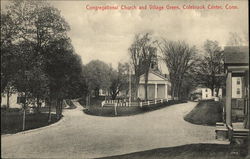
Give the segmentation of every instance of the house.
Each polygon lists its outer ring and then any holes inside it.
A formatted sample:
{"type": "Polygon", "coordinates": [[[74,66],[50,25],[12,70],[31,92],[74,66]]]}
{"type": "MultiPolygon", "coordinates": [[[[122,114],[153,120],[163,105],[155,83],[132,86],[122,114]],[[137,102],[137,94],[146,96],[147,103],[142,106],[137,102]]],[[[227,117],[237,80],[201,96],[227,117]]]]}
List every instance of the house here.
{"type": "Polygon", "coordinates": [[[214,97],[217,97],[222,98],[222,89],[220,88],[218,93],[218,97],[217,95],[217,91],[216,93],[215,88],[212,96],[212,90],[208,88],[201,88],[201,95],[202,93],[201,98],[203,100],[214,99],[214,97]]]}
{"type": "MultiPolygon", "coordinates": [[[[212,92],[210,88],[203,87],[199,87],[197,88],[193,91],[191,93],[191,97],[194,101],[195,99],[198,100],[204,100],[215,99],[213,98],[217,97],[217,93],[214,89],[214,94],[212,97],[212,92]]],[[[222,98],[222,89],[220,88],[218,93],[218,97],[221,98],[222,98]]]]}
{"type": "Polygon", "coordinates": [[[99,96],[108,96],[109,94],[107,89],[99,89],[99,96]]]}
{"type": "MultiPolygon", "coordinates": [[[[22,106],[18,101],[18,93],[14,93],[10,95],[9,100],[9,104],[10,108],[22,108],[22,106]]],[[[7,106],[7,95],[5,94],[1,94],[1,107],[3,107],[7,106]]]]}
{"type": "MultiPolygon", "coordinates": [[[[22,108],[22,105],[20,101],[21,93],[16,92],[12,94],[9,97],[9,104],[10,108],[22,108]]],[[[4,92],[2,95],[1,93],[1,107],[3,107],[7,106],[7,96],[4,92]]],[[[30,107],[37,106],[36,104],[37,104],[35,101],[31,102],[30,100],[28,103],[29,108],[30,107]]],[[[45,107],[45,102],[41,102],[41,107],[45,107]]]]}
{"type": "MultiPolygon", "coordinates": [[[[250,126],[249,123],[250,119],[249,102],[249,83],[248,85],[249,79],[249,47],[234,47],[224,47],[224,57],[225,55],[224,63],[226,78],[226,100],[224,110],[225,117],[225,121],[226,129],[228,133],[228,137],[232,143],[239,140],[246,139],[248,135],[250,126]]],[[[218,133],[220,129],[218,127],[217,131],[218,133]]]]}
{"type": "MultiPolygon", "coordinates": [[[[165,75],[163,75],[158,71],[150,69],[148,76],[148,83],[147,88],[148,100],[159,99],[171,99],[170,91],[171,85],[171,84],[165,75]]],[[[140,77],[139,85],[138,90],[138,97],[142,100],[146,99],[145,98],[145,74],[142,74],[140,77]]]]}

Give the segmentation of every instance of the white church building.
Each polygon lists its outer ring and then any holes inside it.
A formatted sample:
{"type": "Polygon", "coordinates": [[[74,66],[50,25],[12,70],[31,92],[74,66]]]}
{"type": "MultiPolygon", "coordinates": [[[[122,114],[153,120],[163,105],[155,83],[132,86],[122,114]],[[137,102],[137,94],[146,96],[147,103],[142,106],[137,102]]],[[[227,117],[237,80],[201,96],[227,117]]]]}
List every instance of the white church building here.
{"type": "MultiPolygon", "coordinates": [[[[170,91],[171,84],[167,77],[161,74],[157,71],[150,70],[149,72],[148,79],[147,92],[148,100],[159,99],[171,99],[171,89],[170,91]]],[[[142,100],[146,99],[145,98],[145,76],[144,74],[140,76],[139,86],[138,91],[138,97],[142,100]]]]}

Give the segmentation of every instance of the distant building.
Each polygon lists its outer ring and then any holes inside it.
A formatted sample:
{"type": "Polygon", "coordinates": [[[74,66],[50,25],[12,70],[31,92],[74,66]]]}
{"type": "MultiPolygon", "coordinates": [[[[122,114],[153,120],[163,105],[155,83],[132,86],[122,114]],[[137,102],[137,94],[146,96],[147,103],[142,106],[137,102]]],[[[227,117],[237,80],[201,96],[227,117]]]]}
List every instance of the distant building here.
{"type": "MultiPolygon", "coordinates": [[[[20,103],[18,101],[18,93],[13,93],[15,94],[10,95],[9,100],[9,104],[10,108],[21,108],[22,107],[20,103]]],[[[7,106],[7,95],[5,94],[1,94],[1,107],[6,106],[7,106]]]]}
{"type": "MultiPolygon", "coordinates": [[[[155,71],[151,70],[149,72],[148,79],[147,92],[148,96],[148,100],[159,99],[171,99],[171,84],[165,75],[163,75],[155,71]]],[[[140,76],[140,79],[138,91],[138,97],[143,100],[145,99],[145,76],[144,74],[140,76]]]]}
{"type": "Polygon", "coordinates": [[[109,95],[108,90],[104,89],[99,89],[99,96],[108,96],[109,95]]]}
{"type": "Polygon", "coordinates": [[[201,88],[201,95],[202,93],[201,98],[202,100],[213,99],[215,97],[223,98],[222,97],[222,89],[220,88],[218,93],[218,97],[217,95],[217,91],[216,93],[215,88],[212,96],[212,90],[208,88],[201,88]]]}
{"type": "MultiPolygon", "coordinates": [[[[217,94],[215,90],[214,89],[214,94],[212,97],[212,92],[210,88],[202,87],[198,87],[190,93],[191,100],[204,100],[215,99],[213,98],[217,97],[217,94]]],[[[222,90],[220,87],[218,94],[218,97],[221,98],[222,98],[222,90]]]]}
{"type": "MultiPolygon", "coordinates": [[[[10,95],[9,100],[9,104],[10,108],[22,108],[22,105],[20,101],[20,94],[18,93],[14,93],[10,95]]],[[[5,94],[1,94],[1,107],[7,106],[7,95],[5,94]]],[[[35,102],[31,103],[33,102],[29,102],[28,105],[29,107],[36,106],[37,103],[35,102]]],[[[45,106],[45,102],[41,102],[41,107],[44,107],[45,106]]]]}

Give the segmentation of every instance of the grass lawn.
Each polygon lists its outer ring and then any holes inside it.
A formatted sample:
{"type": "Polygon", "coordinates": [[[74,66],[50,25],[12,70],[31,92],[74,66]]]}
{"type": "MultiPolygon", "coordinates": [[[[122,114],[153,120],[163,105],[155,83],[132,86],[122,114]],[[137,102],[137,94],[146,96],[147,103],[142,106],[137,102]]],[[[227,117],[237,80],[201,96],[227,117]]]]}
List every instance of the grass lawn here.
{"type": "Polygon", "coordinates": [[[205,125],[216,125],[216,122],[221,122],[223,114],[222,115],[223,107],[223,106],[221,102],[211,101],[213,100],[208,100],[206,101],[200,101],[194,109],[184,117],[184,120],[194,124],[205,125]]]}
{"type": "Polygon", "coordinates": [[[234,155],[230,152],[232,152],[232,147],[229,145],[209,144],[189,144],[191,145],[186,145],[174,147],[162,148],[138,152],[127,154],[109,157],[106,157],[102,158],[111,159],[240,159],[244,158],[247,154],[246,148],[240,155],[234,155]]]}
{"type": "MultiPolygon", "coordinates": [[[[23,115],[22,111],[20,109],[12,108],[7,109],[9,110],[3,109],[1,109],[1,134],[11,134],[15,133],[20,132],[22,131],[22,127],[23,115]]],[[[26,123],[25,130],[28,130],[37,128],[49,125],[59,120],[56,119],[56,115],[54,114],[51,115],[51,121],[52,122],[48,123],[48,113],[44,113],[42,110],[43,113],[33,114],[26,114],[26,123]]]]}
{"type": "MultiPolygon", "coordinates": [[[[162,103],[150,106],[145,106],[141,108],[142,107],[137,106],[133,106],[129,107],[125,106],[121,106],[117,107],[117,115],[115,115],[115,110],[113,106],[109,107],[110,106],[101,107],[101,103],[104,99],[97,98],[93,98],[92,100],[91,98],[91,105],[85,108],[88,108],[84,110],[85,113],[90,115],[101,116],[111,117],[118,116],[127,116],[139,114],[155,110],[159,109],[175,104],[181,103],[184,101],[170,101],[166,103],[162,103]]],[[[85,106],[85,101],[83,100],[79,100],[79,103],[84,106],[85,106]]]]}

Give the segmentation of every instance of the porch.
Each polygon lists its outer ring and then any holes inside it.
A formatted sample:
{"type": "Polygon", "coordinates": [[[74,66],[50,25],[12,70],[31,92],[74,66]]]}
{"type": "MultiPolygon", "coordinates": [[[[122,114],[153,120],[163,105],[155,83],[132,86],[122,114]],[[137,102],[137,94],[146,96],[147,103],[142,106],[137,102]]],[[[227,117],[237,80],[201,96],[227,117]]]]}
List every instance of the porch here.
{"type": "Polygon", "coordinates": [[[225,59],[224,63],[226,76],[226,99],[224,109],[224,122],[226,123],[217,124],[216,129],[216,136],[220,132],[225,131],[224,132],[231,143],[239,143],[243,141],[245,142],[249,135],[249,130],[250,126],[249,121],[250,121],[249,102],[249,83],[248,85],[249,77],[249,70],[248,61],[249,47],[225,47],[225,59]]]}

